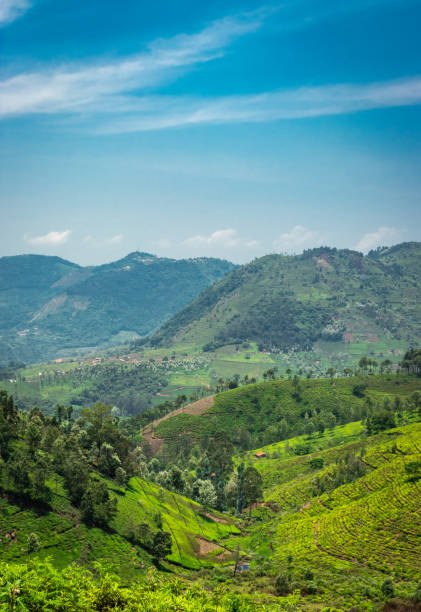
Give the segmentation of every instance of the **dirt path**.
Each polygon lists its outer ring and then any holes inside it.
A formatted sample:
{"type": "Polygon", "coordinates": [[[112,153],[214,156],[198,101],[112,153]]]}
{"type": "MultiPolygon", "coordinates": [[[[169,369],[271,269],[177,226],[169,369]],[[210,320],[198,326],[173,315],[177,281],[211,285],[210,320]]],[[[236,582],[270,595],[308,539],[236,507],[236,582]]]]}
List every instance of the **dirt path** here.
{"type": "Polygon", "coordinates": [[[142,436],[150,443],[153,455],[155,456],[159,451],[162,445],[164,440],[155,437],[155,429],[160,423],[174,416],[182,413],[194,415],[200,415],[213,406],[214,400],[214,395],[210,395],[193,403],[175,410],[160,418],[145,427],[142,432],[142,436]]]}
{"type": "Polygon", "coordinates": [[[220,546],[219,545],[204,539],[204,538],[197,536],[196,539],[199,545],[199,554],[201,555],[205,555],[216,550],[220,551],[221,553],[225,553],[225,550],[220,546]]]}
{"type": "Polygon", "coordinates": [[[228,520],[223,518],[217,517],[207,512],[204,512],[200,514],[218,523],[224,524],[228,524],[228,520]]]}

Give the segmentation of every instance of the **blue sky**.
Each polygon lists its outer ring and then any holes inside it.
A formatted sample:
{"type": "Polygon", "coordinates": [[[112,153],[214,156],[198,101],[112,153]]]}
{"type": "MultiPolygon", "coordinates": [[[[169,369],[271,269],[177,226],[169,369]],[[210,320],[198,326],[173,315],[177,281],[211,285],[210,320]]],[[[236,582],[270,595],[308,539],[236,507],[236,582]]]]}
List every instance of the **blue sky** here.
{"type": "Polygon", "coordinates": [[[1,255],[32,252],[59,255],[82,264],[96,264],[120,257],[136,249],[173,257],[218,256],[242,263],[269,252],[297,252],[319,244],[368,250],[380,245],[421,239],[421,90],[421,0],[286,0],[280,3],[238,2],[141,2],[137,0],[0,0],[0,207],[1,255]]]}

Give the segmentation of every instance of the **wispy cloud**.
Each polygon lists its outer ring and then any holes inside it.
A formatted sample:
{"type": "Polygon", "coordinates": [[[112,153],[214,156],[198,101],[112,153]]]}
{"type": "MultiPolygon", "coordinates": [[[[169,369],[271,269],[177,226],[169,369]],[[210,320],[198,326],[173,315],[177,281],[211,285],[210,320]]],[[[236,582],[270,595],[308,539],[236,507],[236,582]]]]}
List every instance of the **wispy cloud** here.
{"type": "Polygon", "coordinates": [[[151,102],[135,96],[131,98],[118,97],[123,92],[137,92],[171,79],[183,71],[195,65],[207,62],[222,56],[226,48],[238,38],[259,28],[269,11],[263,9],[215,21],[199,32],[191,35],[181,34],[169,39],[159,39],[150,44],[148,51],[115,62],[81,66],[62,66],[55,69],[17,75],[0,82],[0,117],[36,113],[73,113],[103,110],[107,112],[123,112],[135,102],[138,111],[149,108],[151,102]]]}
{"type": "Polygon", "coordinates": [[[275,249],[285,252],[295,252],[305,247],[314,246],[320,239],[319,233],[301,225],[296,225],[291,230],[280,235],[280,237],[273,242],[275,249]]]}
{"type": "Polygon", "coordinates": [[[0,28],[15,20],[25,13],[31,6],[31,2],[28,0],[0,0],[0,28]]]}
{"type": "Polygon", "coordinates": [[[98,239],[93,236],[89,234],[84,236],[83,241],[84,244],[91,247],[100,248],[106,246],[111,246],[121,244],[125,236],[121,233],[115,235],[108,238],[102,239],[98,239]]]}
{"type": "Polygon", "coordinates": [[[236,229],[230,228],[228,229],[218,230],[208,235],[195,235],[184,240],[183,244],[190,246],[216,246],[224,248],[243,247],[253,247],[259,244],[257,240],[246,240],[239,237],[236,229]]]}
{"type": "MultiPolygon", "coordinates": [[[[68,65],[15,75],[0,82],[0,118],[34,114],[76,116],[81,123],[97,133],[108,134],[157,130],[203,125],[278,121],[350,113],[374,109],[421,104],[421,75],[395,80],[357,84],[347,83],[262,92],[251,95],[207,97],[152,95],[152,89],[170,81],[192,68],[224,56],[229,46],[241,37],[258,30],[273,11],[285,11],[285,23],[292,27],[328,16],[334,11],[351,10],[348,2],[327,2],[324,10],[313,0],[304,0],[297,2],[285,2],[275,8],[266,8],[219,19],[195,34],[181,34],[168,39],[158,39],[151,43],[145,52],[114,61],[92,63],[80,65],[68,65]]],[[[16,10],[29,6],[29,0],[0,0],[0,16],[3,7],[14,6],[16,10]]],[[[387,0],[356,0],[356,5],[371,4],[387,0]]]]}
{"type": "Polygon", "coordinates": [[[24,236],[26,242],[32,245],[43,246],[58,246],[66,243],[70,236],[72,230],[66,230],[61,232],[57,231],[52,231],[44,235],[34,237],[24,236]]]}
{"type": "Polygon", "coordinates": [[[399,242],[402,237],[403,231],[393,227],[380,227],[375,231],[364,235],[355,246],[355,250],[365,253],[379,246],[387,246],[399,242]]]}
{"type": "Polygon", "coordinates": [[[115,235],[108,239],[106,242],[110,245],[120,244],[123,240],[124,237],[122,233],[115,235]]]}
{"type": "Polygon", "coordinates": [[[411,78],[367,84],[344,84],[316,87],[305,87],[289,90],[252,95],[202,99],[186,98],[168,98],[160,97],[142,100],[144,107],[139,113],[135,113],[135,101],[132,100],[132,112],[126,116],[104,124],[98,130],[105,133],[115,133],[154,130],[187,126],[249,122],[263,122],[343,114],[373,109],[421,104],[421,76],[411,78]]]}

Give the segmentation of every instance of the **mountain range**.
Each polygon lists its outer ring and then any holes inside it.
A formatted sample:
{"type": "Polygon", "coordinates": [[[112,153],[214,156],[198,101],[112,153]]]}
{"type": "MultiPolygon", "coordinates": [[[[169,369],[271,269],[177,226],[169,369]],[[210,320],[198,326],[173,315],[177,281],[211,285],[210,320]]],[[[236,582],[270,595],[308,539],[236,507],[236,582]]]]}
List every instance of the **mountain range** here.
{"type": "Polygon", "coordinates": [[[0,259],[0,364],[12,361],[34,362],[59,357],[65,350],[73,351],[82,347],[98,347],[102,345],[118,344],[148,334],[189,303],[206,287],[223,276],[234,267],[230,262],[211,258],[201,258],[177,260],[158,257],[144,252],[133,252],[122,259],[105,265],[84,267],[58,257],[31,255],[4,257],[0,259]]]}

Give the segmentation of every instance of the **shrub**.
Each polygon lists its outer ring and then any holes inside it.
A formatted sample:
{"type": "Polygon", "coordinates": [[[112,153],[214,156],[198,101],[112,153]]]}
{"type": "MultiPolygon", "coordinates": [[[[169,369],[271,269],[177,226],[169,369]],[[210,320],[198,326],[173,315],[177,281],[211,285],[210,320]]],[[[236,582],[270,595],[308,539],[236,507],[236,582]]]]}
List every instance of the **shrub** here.
{"type": "Polygon", "coordinates": [[[382,594],[387,598],[391,598],[394,597],[394,587],[393,582],[391,578],[386,578],[383,583],[381,587],[382,594]]]}
{"type": "Polygon", "coordinates": [[[275,583],[275,589],[277,594],[281,596],[287,595],[290,590],[291,586],[290,585],[290,581],[288,575],[284,573],[282,573],[277,576],[275,583]]]}
{"type": "Polygon", "coordinates": [[[352,392],[356,397],[360,397],[361,398],[365,396],[365,391],[367,387],[367,385],[365,384],[357,384],[353,386],[352,392]]]}
{"type": "Polygon", "coordinates": [[[324,459],[322,458],[312,458],[309,462],[310,467],[313,469],[319,469],[323,468],[324,464],[324,459]]]}
{"type": "Polygon", "coordinates": [[[40,547],[40,543],[38,537],[35,533],[31,533],[28,535],[27,542],[27,552],[30,553],[38,551],[40,547]]]}

